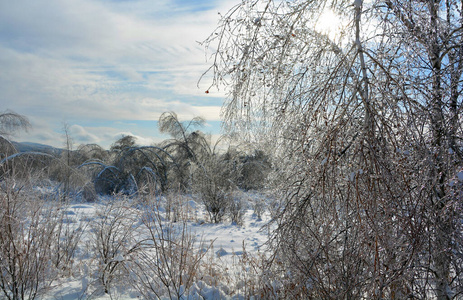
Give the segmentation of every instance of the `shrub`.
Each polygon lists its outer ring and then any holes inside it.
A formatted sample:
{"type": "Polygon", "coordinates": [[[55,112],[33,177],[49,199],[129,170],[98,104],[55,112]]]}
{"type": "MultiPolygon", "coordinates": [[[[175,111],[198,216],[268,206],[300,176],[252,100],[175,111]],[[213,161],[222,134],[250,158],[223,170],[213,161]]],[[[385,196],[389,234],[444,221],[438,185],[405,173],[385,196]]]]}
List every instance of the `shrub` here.
{"type": "Polygon", "coordinates": [[[146,299],[163,299],[167,294],[169,299],[181,299],[183,295],[187,295],[194,282],[201,277],[197,272],[202,259],[206,255],[212,244],[208,245],[201,241],[197,242],[193,235],[188,231],[186,221],[179,223],[164,223],[163,218],[160,213],[157,206],[153,205],[150,210],[142,216],[142,221],[144,229],[148,232],[146,238],[141,241],[141,251],[134,252],[130,253],[129,258],[126,262],[126,267],[130,272],[130,276],[131,282],[135,289],[146,299]]]}
{"type": "Polygon", "coordinates": [[[0,190],[0,289],[6,299],[35,299],[48,288],[56,277],[56,271],[55,266],[52,262],[52,257],[56,254],[52,251],[56,248],[56,235],[59,230],[58,224],[62,221],[58,214],[57,209],[47,205],[41,200],[29,197],[22,191],[22,187],[16,187],[12,182],[4,182],[5,184],[0,190]]]}
{"type": "Polygon", "coordinates": [[[124,263],[127,256],[139,250],[139,244],[135,242],[133,236],[137,219],[137,214],[133,212],[127,201],[120,200],[107,203],[97,213],[97,217],[90,224],[93,233],[91,249],[95,261],[98,267],[96,271],[99,281],[102,285],[106,294],[111,292],[112,283],[118,279],[126,278],[127,273],[124,267],[124,263]]]}

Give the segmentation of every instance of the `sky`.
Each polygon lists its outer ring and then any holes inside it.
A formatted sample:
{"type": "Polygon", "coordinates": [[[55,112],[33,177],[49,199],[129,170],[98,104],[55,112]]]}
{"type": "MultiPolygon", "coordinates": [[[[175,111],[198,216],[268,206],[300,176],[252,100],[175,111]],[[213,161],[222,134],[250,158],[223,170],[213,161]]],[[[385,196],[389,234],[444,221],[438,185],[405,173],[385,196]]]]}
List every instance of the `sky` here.
{"type": "Polygon", "coordinates": [[[225,95],[220,91],[205,93],[210,83],[206,81],[197,84],[200,77],[210,64],[204,50],[197,42],[206,39],[215,28],[219,20],[218,12],[226,13],[238,0],[4,0],[0,0],[0,112],[10,110],[27,117],[32,125],[29,131],[14,134],[11,140],[34,142],[60,147],[64,146],[64,130],[66,126],[75,145],[95,143],[107,148],[123,135],[134,135],[139,145],[148,145],[166,139],[158,131],[157,120],[164,111],[175,111],[181,120],[188,120],[196,116],[203,116],[208,121],[202,131],[216,135],[220,134],[220,111],[225,95]]]}

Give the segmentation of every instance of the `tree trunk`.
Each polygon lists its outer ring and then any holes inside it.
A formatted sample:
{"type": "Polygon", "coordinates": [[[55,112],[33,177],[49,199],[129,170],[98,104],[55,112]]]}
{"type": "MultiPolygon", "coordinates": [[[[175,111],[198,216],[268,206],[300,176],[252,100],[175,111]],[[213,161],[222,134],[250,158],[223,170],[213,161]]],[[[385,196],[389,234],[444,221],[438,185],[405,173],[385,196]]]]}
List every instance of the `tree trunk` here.
{"type": "Polygon", "coordinates": [[[452,220],[447,215],[444,210],[448,201],[445,188],[445,184],[448,178],[448,170],[445,165],[445,144],[444,140],[446,135],[443,112],[444,108],[441,78],[442,74],[441,65],[441,56],[442,46],[439,41],[438,30],[438,20],[439,0],[429,0],[431,43],[429,49],[429,57],[432,67],[432,93],[430,101],[432,134],[432,148],[435,159],[434,173],[432,177],[435,181],[434,190],[432,197],[435,210],[435,229],[434,250],[432,254],[436,279],[436,295],[438,300],[449,299],[450,283],[451,242],[452,234],[452,220]]]}

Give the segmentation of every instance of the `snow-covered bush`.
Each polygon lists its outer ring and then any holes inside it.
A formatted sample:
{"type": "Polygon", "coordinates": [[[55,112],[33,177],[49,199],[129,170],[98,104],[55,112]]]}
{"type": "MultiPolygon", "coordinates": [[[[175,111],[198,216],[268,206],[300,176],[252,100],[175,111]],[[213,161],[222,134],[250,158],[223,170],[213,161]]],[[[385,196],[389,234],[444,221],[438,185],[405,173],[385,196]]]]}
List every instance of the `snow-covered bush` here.
{"type": "Polygon", "coordinates": [[[150,210],[144,213],[142,217],[142,226],[146,233],[141,242],[141,247],[140,251],[130,252],[125,265],[127,270],[130,270],[130,280],[134,288],[146,299],[162,299],[167,296],[170,299],[181,299],[182,296],[187,295],[194,282],[201,278],[201,273],[199,269],[202,259],[208,251],[211,245],[201,241],[197,242],[194,236],[188,229],[185,221],[177,223],[165,222],[157,206],[153,205],[150,210]]]}
{"type": "Polygon", "coordinates": [[[228,209],[228,214],[231,220],[231,222],[237,225],[243,225],[243,221],[244,213],[246,212],[248,204],[247,198],[246,194],[239,191],[230,192],[227,196],[229,204],[228,209]]]}
{"type": "Polygon", "coordinates": [[[53,251],[52,262],[61,273],[64,276],[72,275],[75,262],[75,256],[81,242],[86,229],[88,226],[88,220],[79,220],[78,225],[76,220],[73,219],[73,212],[66,209],[66,206],[63,205],[60,210],[59,214],[56,216],[59,218],[55,235],[55,240],[52,251],[53,251]]]}
{"type": "Polygon", "coordinates": [[[105,293],[110,294],[113,282],[121,283],[121,281],[127,279],[128,272],[125,268],[125,263],[128,256],[138,251],[141,245],[134,240],[134,236],[139,217],[137,211],[133,210],[128,202],[121,197],[108,202],[98,210],[95,218],[90,224],[92,235],[90,250],[93,257],[94,264],[97,268],[96,272],[99,282],[103,287],[105,293]]]}
{"type": "Polygon", "coordinates": [[[36,198],[31,197],[22,191],[23,187],[17,185],[13,182],[8,180],[3,182],[0,192],[0,291],[6,299],[32,299],[39,298],[50,286],[57,276],[57,269],[53,262],[54,250],[57,242],[56,237],[60,230],[59,225],[61,221],[57,207],[36,198]]]}
{"type": "Polygon", "coordinates": [[[204,159],[201,164],[194,169],[192,177],[192,190],[198,195],[205,206],[207,212],[208,212],[211,222],[216,223],[221,222],[223,218],[229,210],[232,198],[228,195],[237,188],[232,179],[232,170],[231,166],[228,162],[221,159],[220,156],[212,155],[204,159]]]}
{"type": "Polygon", "coordinates": [[[186,221],[196,221],[198,216],[198,210],[197,203],[194,201],[192,196],[181,193],[170,192],[161,197],[164,201],[162,203],[166,218],[167,219],[173,222],[186,221]]]}

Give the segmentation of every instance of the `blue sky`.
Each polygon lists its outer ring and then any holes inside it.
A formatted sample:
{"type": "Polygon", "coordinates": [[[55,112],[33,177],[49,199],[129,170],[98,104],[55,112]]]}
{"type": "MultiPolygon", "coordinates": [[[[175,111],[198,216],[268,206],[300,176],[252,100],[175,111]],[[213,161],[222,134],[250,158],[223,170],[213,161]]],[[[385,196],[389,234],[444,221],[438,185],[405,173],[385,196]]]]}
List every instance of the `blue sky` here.
{"type": "Polygon", "coordinates": [[[149,144],[164,139],[158,132],[156,121],[164,111],[175,111],[183,121],[196,116],[203,116],[209,122],[203,131],[219,135],[220,125],[220,109],[225,95],[220,92],[205,93],[209,82],[205,81],[197,88],[197,81],[208,66],[204,52],[197,42],[205,39],[214,29],[218,21],[218,12],[225,13],[237,0],[230,0],[18,0],[10,1],[0,0],[0,111],[12,110],[28,117],[33,125],[31,131],[13,136],[12,140],[36,142],[63,147],[63,128],[66,123],[76,146],[82,143],[95,143],[107,147],[123,134],[136,135],[139,144],[149,144]]]}

